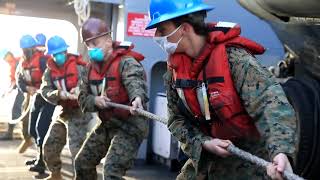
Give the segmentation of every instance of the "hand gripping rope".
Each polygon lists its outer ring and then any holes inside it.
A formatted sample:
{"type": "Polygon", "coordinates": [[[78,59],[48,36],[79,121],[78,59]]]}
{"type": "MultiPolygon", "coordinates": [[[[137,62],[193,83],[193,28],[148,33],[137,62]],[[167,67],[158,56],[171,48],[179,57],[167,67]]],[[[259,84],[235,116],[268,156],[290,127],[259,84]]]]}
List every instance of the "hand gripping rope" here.
{"type": "MultiPolygon", "coordinates": [[[[232,144],[230,144],[227,149],[229,152],[245,160],[255,164],[261,167],[265,168],[271,163],[266,161],[263,159],[253,155],[249,153],[238,148],[232,144]]],[[[303,180],[305,179],[293,173],[289,172],[286,169],[283,174],[284,177],[288,180],[303,180]]]]}
{"type": "MultiPolygon", "coordinates": [[[[265,160],[258,157],[249,153],[238,148],[232,144],[230,144],[227,149],[229,152],[245,160],[255,164],[261,167],[267,168],[266,167],[272,163],[265,161],[265,160]]],[[[137,114],[138,114],[147,118],[156,120],[164,124],[167,124],[167,119],[156,115],[144,110],[140,109],[136,109],[137,114]]],[[[286,170],[285,169],[283,176],[288,180],[303,180],[305,179],[297,175],[286,170]]],[[[126,105],[114,103],[112,102],[106,102],[107,105],[111,107],[118,108],[126,110],[130,110],[131,107],[126,105]]]]}

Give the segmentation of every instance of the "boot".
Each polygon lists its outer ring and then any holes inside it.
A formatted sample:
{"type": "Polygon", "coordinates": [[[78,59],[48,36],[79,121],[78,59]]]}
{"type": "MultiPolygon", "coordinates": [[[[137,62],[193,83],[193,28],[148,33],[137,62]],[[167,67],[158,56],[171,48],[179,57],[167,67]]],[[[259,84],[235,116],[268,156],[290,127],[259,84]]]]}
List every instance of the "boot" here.
{"type": "Polygon", "coordinates": [[[40,174],[44,174],[44,173],[46,169],[45,162],[44,164],[43,160],[40,160],[40,159],[36,161],[34,165],[29,168],[29,171],[34,172],[38,172],[40,174]]]}
{"type": "Polygon", "coordinates": [[[29,171],[36,172],[38,172],[40,174],[44,174],[45,170],[46,170],[46,166],[44,161],[43,158],[42,147],[40,147],[39,150],[39,156],[37,160],[34,165],[29,168],[29,171]]]}
{"type": "Polygon", "coordinates": [[[23,140],[21,144],[19,145],[18,150],[20,154],[25,152],[26,151],[28,147],[30,147],[33,143],[31,138],[26,138],[28,139],[23,140]]]}
{"type": "Polygon", "coordinates": [[[0,137],[0,140],[13,140],[13,135],[14,125],[13,127],[10,123],[7,131],[4,135],[0,137]]]}
{"type": "Polygon", "coordinates": [[[62,180],[63,179],[60,171],[56,171],[58,172],[52,172],[50,176],[47,178],[45,179],[48,180],[62,180]]]}
{"type": "Polygon", "coordinates": [[[30,166],[30,165],[34,165],[37,160],[38,159],[30,159],[32,160],[27,160],[25,163],[25,165],[30,166]]]}

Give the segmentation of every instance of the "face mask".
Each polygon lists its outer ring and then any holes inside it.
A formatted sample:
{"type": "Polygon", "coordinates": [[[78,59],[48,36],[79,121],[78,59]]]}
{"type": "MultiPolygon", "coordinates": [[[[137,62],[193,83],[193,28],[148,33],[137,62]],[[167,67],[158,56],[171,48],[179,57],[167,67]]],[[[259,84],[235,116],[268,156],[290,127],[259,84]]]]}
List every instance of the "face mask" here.
{"type": "Polygon", "coordinates": [[[88,54],[91,60],[97,62],[102,62],[104,59],[104,54],[101,48],[91,48],[93,49],[89,49],[88,54]]]}
{"type": "Polygon", "coordinates": [[[175,33],[180,29],[181,25],[171,33],[169,35],[160,37],[155,37],[153,38],[156,43],[166,52],[169,54],[173,54],[176,50],[180,41],[182,40],[182,36],[178,41],[178,42],[175,43],[169,42],[167,38],[171,36],[175,33]]]}
{"type": "Polygon", "coordinates": [[[60,54],[55,54],[54,56],[54,60],[57,65],[60,66],[64,64],[66,60],[66,54],[64,53],[58,53],[60,54]]]}

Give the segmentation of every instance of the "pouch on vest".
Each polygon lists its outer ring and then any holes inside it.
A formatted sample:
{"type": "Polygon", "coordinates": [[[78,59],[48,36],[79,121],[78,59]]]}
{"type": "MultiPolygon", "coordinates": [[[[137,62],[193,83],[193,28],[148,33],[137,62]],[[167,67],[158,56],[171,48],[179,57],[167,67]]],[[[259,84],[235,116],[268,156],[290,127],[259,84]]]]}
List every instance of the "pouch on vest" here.
{"type": "Polygon", "coordinates": [[[214,137],[225,139],[232,139],[251,138],[260,137],[256,130],[252,120],[248,122],[248,114],[244,111],[239,108],[237,113],[234,108],[230,108],[238,102],[233,98],[232,92],[227,92],[229,91],[224,92],[212,91],[210,95],[210,103],[212,107],[215,111],[218,117],[222,123],[217,126],[212,126],[211,133],[214,137]],[[227,117],[224,115],[228,114],[231,116],[227,117]]]}

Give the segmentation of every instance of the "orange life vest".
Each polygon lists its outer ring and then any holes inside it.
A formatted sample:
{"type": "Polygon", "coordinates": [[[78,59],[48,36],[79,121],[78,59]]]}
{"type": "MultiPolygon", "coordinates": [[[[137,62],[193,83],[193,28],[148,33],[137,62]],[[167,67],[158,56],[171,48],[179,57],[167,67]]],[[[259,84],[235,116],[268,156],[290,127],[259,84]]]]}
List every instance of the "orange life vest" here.
{"type": "Polygon", "coordinates": [[[196,59],[191,59],[188,55],[176,53],[170,56],[168,63],[169,70],[173,71],[173,87],[175,87],[179,95],[181,101],[180,106],[184,108],[183,112],[187,112],[191,118],[199,124],[202,130],[214,137],[225,139],[239,139],[248,137],[250,138],[259,137],[259,133],[253,121],[246,111],[236,90],[234,85],[230,70],[226,48],[231,46],[243,48],[252,54],[263,54],[264,48],[258,44],[245,38],[239,36],[241,31],[238,25],[231,28],[223,27],[219,27],[215,24],[211,24],[211,31],[208,36],[207,43],[201,53],[196,59]]]}
{"type": "MultiPolygon", "coordinates": [[[[51,58],[49,59],[47,64],[50,71],[51,80],[56,89],[61,90],[68,92],[73,88],[77,87],[77,86],[79,79],[79,74],[77,65],[78,66],[86,66],[87,62],[83,61],[81,56],[74,55],[70,54],[67,54],[67,59],[63,66],[57,66],[53,59],[51,58]]],[[[75,108],[79,107],[77,100],[61,100],[57,103],[60,105],[64,108],[75,108]]]]}
{"type": "Polygon", "coordinates": [[[35,87],[38,89],[39,89],[42,81],[42,77],[43,73],[41,69],[40,63],[40,59],[43,58],[49,59],[49,56],[42,55],[44,54],[38,51],[34,53],[30,60],[23,60],[22,64],[24,79],[25,77],[26,83],[27,85],[35,87]]]}
{"type": "Polygon", "coordinates": [[[15,74],[17,66],[18,65],[21,58],[14,58],[16,57],[12,58],[11,60],[8,60],[8,63],[10,67],[10,78],[11,82],[15,82],[15,74]]]}
{"type": "MultiPolygon", "coordinates": [[[[113,46],[114,50],[110,58],[110,60],[103,64],[91,62],[89,68],[88,78],[90,86],[91,93],[97,96],[101,95],[102,91],[111,101],[116,103],[129,105],[129,99],[127,91],[121,81],[121,75],[119,66],[121,61],[123,57],[132,57],[138,61],[142,61],[145,57],[143,55],[131,50],[135,47],[132,44],[128,45],[122,45],[122,43],[115,42],[113,46]]],[[[126,119],[131,115],[128,111],[120,109],[114,108],[116,109],[108,109],[99,111],[99,116],[101,120],[108,120],[112,116],[121,119],[126,119]]]]}

